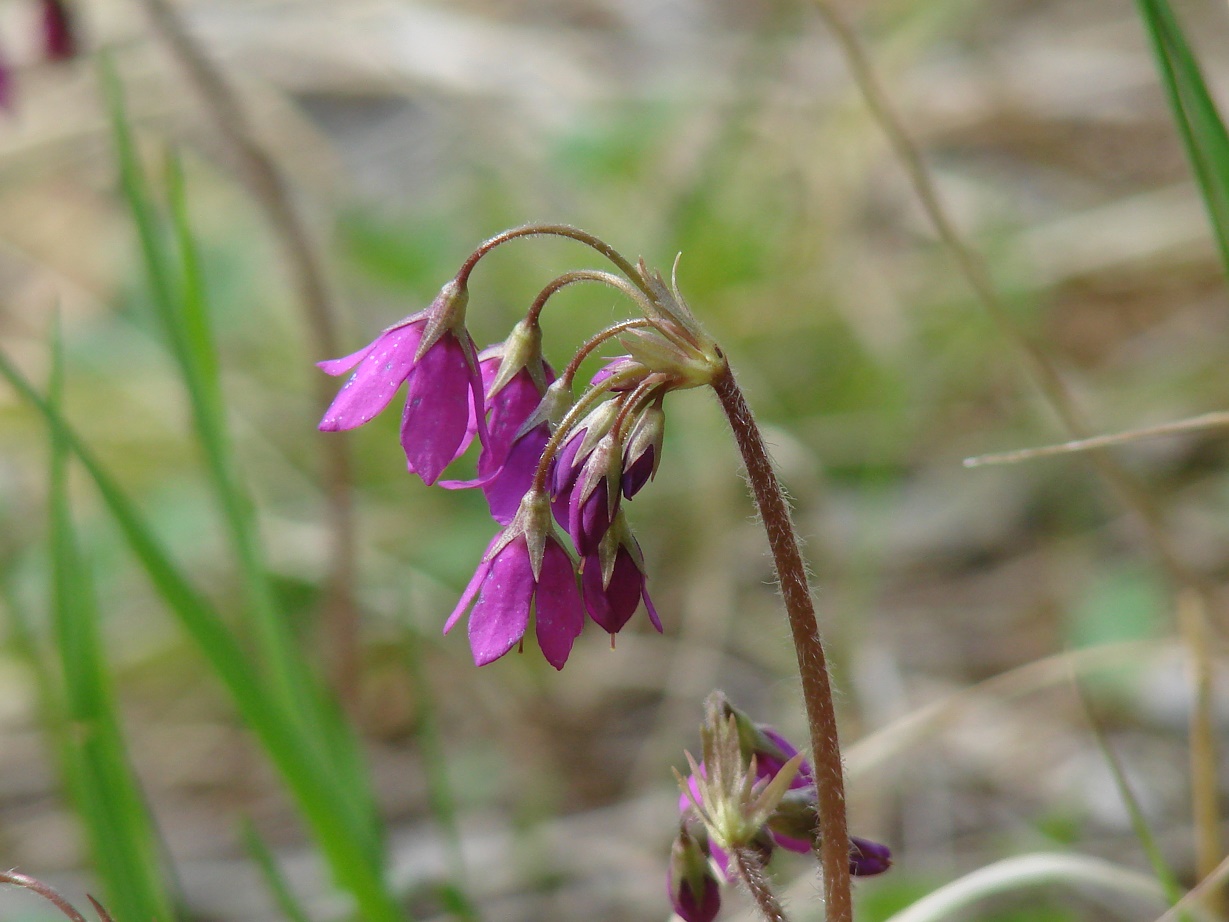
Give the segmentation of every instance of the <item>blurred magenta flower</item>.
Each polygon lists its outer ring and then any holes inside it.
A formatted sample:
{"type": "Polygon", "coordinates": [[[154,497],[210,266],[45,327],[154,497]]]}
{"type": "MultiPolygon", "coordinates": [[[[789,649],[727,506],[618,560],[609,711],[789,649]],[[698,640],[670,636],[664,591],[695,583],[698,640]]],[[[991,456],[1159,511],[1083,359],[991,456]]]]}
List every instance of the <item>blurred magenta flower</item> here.
{"type": "Polygon", "coordinates": [[[79,51],[79,45],[74,18],[65,0],[41,0],[43,49],[46,59],[54,61],[63,61],[75,57],[79,51]]]}
{"type": "Polygon", "coordinates": [[[447,634],[470,607],[468,633],[475,664],[481,666],[500,658],[522,641],[532,609],[535,617],[537,641],[547,661],[558,670],[564,666],[576,637],[580,635],[584,622],[584,611],[572,558],[555,533],[549,502],[544,492],[532,490],[526,494],[513,521],[491,542],[478,568],[443,629],[447,634]]]}
{"type": "Polygon", "coordinates": [[[348,430],[367,423],[387,406],[403,382],[408,385],[401,429],[401,442],[409,470],[431,485],[466,449],[473,435],[468,424],[473,414],[476,431],[485,443],[487,437],[481,380],[475,346],[464,324],[467,292],[451,281],[443,288],[430,307],[385,330],[371,344],[346,357],[317,363],[327,373],[334,376],[355,370],[324,415],[318,429],[325,431],[348,430]]]}

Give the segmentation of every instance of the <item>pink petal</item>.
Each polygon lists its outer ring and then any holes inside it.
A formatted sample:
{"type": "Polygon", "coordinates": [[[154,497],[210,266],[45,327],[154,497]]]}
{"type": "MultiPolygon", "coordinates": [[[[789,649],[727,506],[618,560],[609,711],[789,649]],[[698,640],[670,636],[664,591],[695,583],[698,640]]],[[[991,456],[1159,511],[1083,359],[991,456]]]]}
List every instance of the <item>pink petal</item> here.
{"type": "Polygon", "coordinates": [[[540,458],[549,438],[549,428],[544,424],[527,433],[515,442],[498,472],[482,485],[493,517],[502,524],[508,524],[518,511],[521,500],[531,485],[540,458]]]}
{"type": "Polygon", "coordinates": [[[596,554],[585,558],[581,581],[585,605],[592,619],[608,633],[614,634],[622,629],[638,608],[643,592],[643,576],[626,550],[620,547],[617,554],[609,586],[602,587],[602,563],[596,554]]]}
{"type": "Polygon", "coordinates": [[[491,569],[491,562],[489,558],[492,550],[502,537],[502,532],[492,540],[478,567],[466,588],[460,600],[447,620],[443,629],[444,634],[448,633],[468,608],[482,583],[491,569]]]}
{"type": "Polygon", "coordinates": [[[557,669],[563,669],[575,639],[583,629],[584,609],[576,581],[572,558],[554,537],[547,537],[535,605],[537,639],[545,658],[557,669]]]}
{"type": "Polygon", "coordinates": [[[522,638],[528,625],[529,611],[534,589],[534,583],[525,538],[520,536],[501,549],[492,561],[488,575],[483,581],[469,621],[468,633],[475,664],[481,666],[500,658],[512,649],[522,638]]]}
{"type": "MultiPolygon", "coordinates": [[[[478,470],[480,476],[491,473],[504,464],[522,426],[541,402],[542,395],[527,369],[522,369],[488,402],[489,419],[488,424],[489,442],[479,459],[478,470]]],[[[547,373],[548,382],[554,379],[548,368],[547,373]]]]}
{"type": "Polygon", "coordinates": [[[461,345],[453,334],[446,334],[430,348],[410,373],[406,405],[402,423],[401,440],[410,471],[419,474],[426,484],[433,484],[447,466],[453,462],[463,450],[470,405],[470,375],[461,345]]]}
{"type": "Polygon", "coordinates": [[[386,407],[414,367],[414,356],[421,338],[422,323],[411,323],[385,332],[367,347],[344,358],[317,363],[327,374],[338,375],[357,364],[357,368],[323,416],[319,429],[326,431],[351,429],[366,423],[386,407]]]}

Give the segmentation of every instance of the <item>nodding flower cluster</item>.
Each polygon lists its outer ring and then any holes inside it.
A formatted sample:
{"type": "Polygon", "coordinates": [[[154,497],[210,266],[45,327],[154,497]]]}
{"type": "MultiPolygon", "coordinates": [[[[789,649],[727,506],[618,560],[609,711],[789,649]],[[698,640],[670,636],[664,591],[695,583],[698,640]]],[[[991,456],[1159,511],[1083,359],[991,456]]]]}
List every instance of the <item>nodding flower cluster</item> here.
{"type": "Polygon", "coordinates": [[[479,247],[427,308],[389,327],[365,348],[347,357],[319,363],[332,376],[354,371],[319,423],[322,430],[350,430],[376,417],[406,383],[401,439],[409,470],[431,485],[482,489],[494,520],[501,525],[443,630],[448,631],[469,611],[468,634],[476,665],[491,663],[522,643],[532,612],[539,645],[550,664],[562,669],[587,615],[613,638],[643,602],[657,631],[662,627],[647,591],[643,556],[622,509],[656,474],[662,449],[665,395],[671,391],[709,384],[728,367],[718,345],[702,331],[677,289],[640,262],[635,267],[591,236],[565,226],[529,226],[500,234],[479,247]],[[585,269],[563,274],[546,286],[505,340],[479,352],[466,327],[469,273],[481,257],[508,240],[536,234],[555,234],[583,241],[611,260],[622,274],[585,269]],[[581,346],[559,376],[543,357],[540,314],[557,291],[579,282],[599,282],[627,294],[641,315],[603,330],[581,346]],[[625,353],[609,360],[577,396],[574,380],[584,359],[615,340],[625,353]],[[464,481],[440,481],[441,474],[477,440],[477,478],[464,481]]]}
{"type": "MultiPolygon", "coordinates": [[[[701,731],[703,759],[698,763],[687,753],[691,774],[684,780],[680,775],[680,830],[673,844],[668,875],[668,889],[675,912],[686,922],[712,922],[720,908],[720,882],[738,880],[737,853],[750,851],[759,865],[765,863],[777,846],[798,853],[811,852],[817,845],[816,793],[811,768],[793,744],[770,727],[756,723],[729,702],[721,692],[714,692],[708,699],[701,731]]],[[[851,836],[850,874],[861,877],[884,873],[891,865],[891,851],[883,844],[851,836]]]]}

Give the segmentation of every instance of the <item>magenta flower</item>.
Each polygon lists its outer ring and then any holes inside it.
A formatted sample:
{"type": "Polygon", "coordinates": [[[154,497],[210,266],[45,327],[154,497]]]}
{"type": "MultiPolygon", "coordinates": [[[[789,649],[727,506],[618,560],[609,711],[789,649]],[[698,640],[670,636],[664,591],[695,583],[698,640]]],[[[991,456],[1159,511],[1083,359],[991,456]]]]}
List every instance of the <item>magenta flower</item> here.
{"type": "Polygon", "coordinates": [[[479,437],[486,440],[481,379],[474,344],[463,324],[468,293],[452,282],[445,286],[430,307],[385,330],[368,346],[344,358],[317,363],[325,372],[333,376],[355,369],[325,414],[318,428],[324,431],[348,430],[367,423],[386,407],[404,381],[408,385],[401,429],[401,442],[410,471],[432,485],[447,467],[463,453],[472,437],[467,424],[473,412],[479,437]]]}
{"type": "MultiPolygon", "coordinates": [[[[442,486],[452,489],[482,487],[493,517],[501,524],[508,524],[515,514],[524,495],[529,489],[540,458],[550,435],[550,420],[544,413],[531,425],[530,420],[539,410],[549,386],[555,379],[554,371],[542,357],[540,349],[541,332],[536,327],[528,328],[522,320],[505,341],[485,349],[479,356],[488,437],[479,456],[476,479],[442,482],[442,486]]],[[[469,438],[477,429],[477,420],[471,411],[469,422],[469,438]]]]}
{"type": "Polygon", "coordinates": [[[627,526],[625,518],[619,513],[597,553],[582,558],[581,585],[585,606],[591,618],[612,636],[620,631],[632,616],[643,600],[652,624],[659,633],[663,630],[659,617],[647,592],[643,557],[638,544],[627,526]]]}
{"type": "Polygon", "coordinates": [[[62,0],[42,0],[42,33],[44,54],[49,61],[62,61],[70,59],[77,55],[79,48],[74,21],[67,4],[62,0]]]}
{"type": "Polygon", "coordinates": [[[555,533],[548,498],[540,491],[527,492],[513,521],[491,543],[478,568],[444,628],[446,634],[471,607],[468,632],[475,664],[481,666],[500,658],[522,641],[532,611],[535,617],[537,640],[547,661],[557,669],[563,668],[575,639],[583,629],[584,611],[577,585],[573,560],[555,533]]]}

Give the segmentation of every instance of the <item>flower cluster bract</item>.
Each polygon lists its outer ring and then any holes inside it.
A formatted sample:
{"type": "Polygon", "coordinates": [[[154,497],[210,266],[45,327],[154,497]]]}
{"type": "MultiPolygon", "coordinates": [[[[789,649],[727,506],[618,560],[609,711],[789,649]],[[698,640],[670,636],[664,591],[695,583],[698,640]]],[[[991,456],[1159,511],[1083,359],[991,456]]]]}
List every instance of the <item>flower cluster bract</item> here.
{"type": "MultiPolygon", "coordinates": [[[[504,341],[478,351],[465,325],[468,304],[467,269],[446,285],[429,307],[384,330],[371,344],[346,357],[318,363],[331,376],[352,372],[319,424],[321,430],[347,430],[365,424],[387,407],[403,384],[406,392],[400,435],[408,469],[426,482],[452,489],[481,488],[493,518],[502,526],[445,626],[445,633],[469,612],[468,632],[475,664],[484,666],[521,644],[532,615],[539,645],[550,664],[562,669],[587,617],[614,637],[643,603],[656,630],[663,629],[648,592],[643,554],[622,509],[655,475],[660,461],[665,421],[663,398],[669,391],[706,384],[725,359],[703,333],[675,289],[641,265],[621,289],[633,295],[645,319],[604,330],[583,346],[560,376],[543,358],[539,318],[543,296],[504,341]],[[581,361],[597,346],[616,338],[628,352],[607,362],[577,399],[573,382],[581,361]],[[476,441],[480,444],[475,479],[440,480],[445,470],[476,441]]],[[[602,281],[604,273],[588,272],[575,275],[602,281]]],[[[544,295],[573,280],[562,276],[544,295]]]]}

